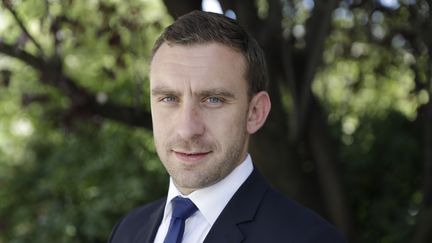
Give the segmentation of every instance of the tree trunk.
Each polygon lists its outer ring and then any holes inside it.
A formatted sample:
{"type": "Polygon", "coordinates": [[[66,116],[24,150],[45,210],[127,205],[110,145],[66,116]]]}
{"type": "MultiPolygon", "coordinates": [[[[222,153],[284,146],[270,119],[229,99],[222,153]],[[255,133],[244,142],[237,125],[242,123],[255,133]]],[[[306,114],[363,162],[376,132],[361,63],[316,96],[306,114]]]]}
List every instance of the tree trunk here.
{"type": "Polygon", "coordinates": [[[327,124],[327,120],[321,108],[315,98],[311,103],[312,108],[310,117],[308,135],[309,144],[315,163],[321,190],[323,194],[323,199],[332,222],[348,236],[352,236],[352,228],[349,211],[346,202],[346,197],[341,180],[340,171],[341,163],[337,158],[338,151],[337,153],[338,142],[334,139],[330,137],[329,128],[327,124]]]}
{"type": "Polygon", "coordinates": [[[424,173],[423,200],[423,204],[418,216],[418,221],[415,234],[412,243],[425,243],[432,242],[432,98],[431,96],[432,92],[429,92],[429,102],[423,107],[419,110],[419,117],[422,124],[423,124],[424,130],[424,173]]]}

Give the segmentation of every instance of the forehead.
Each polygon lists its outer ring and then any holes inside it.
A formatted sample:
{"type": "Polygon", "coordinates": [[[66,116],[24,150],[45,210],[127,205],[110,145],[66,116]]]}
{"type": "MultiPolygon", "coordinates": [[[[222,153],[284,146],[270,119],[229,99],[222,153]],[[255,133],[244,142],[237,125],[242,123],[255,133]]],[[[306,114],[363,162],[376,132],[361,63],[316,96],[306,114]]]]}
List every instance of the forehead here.
{"type": "Polygon", "coordinates": [[[164,42],[156,52],[153,57],[150,68],[150,83],[158,82],[169,82],[173,81],[194,82],[208,85],[213,82],[242,82],[246,83],[244,74],[246,65],[243,54],[231,48],[221,44],[213,43],[190,45],[171,45],[164,42]]]}
{"type": "Polygon", "coordinates": [[[240,52],[221,44],[216,43],[212,43],[189,45],[181,45],[164,43],[159,48],[154,55],[150,67],[151,72],[157,71],[161,67],[167,67],[179,65],[185,68],[198,69],[194,71],[202,70],[207,72],[206,68],[211,67],[216,70],[223,69],[227,69],[224,71],[233,71],[235,70],[239,73],[243,74],[245,69],[245,58],[240,52]]]}

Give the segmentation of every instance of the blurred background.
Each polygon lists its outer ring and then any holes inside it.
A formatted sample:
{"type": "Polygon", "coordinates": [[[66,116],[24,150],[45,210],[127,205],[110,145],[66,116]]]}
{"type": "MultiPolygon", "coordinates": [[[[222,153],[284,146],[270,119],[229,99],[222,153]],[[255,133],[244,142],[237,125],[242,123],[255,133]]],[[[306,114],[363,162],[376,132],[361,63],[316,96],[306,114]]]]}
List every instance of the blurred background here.
{"type": "Polygon", "coordinates": [[[0,243],[55,242],[75,243],[106,242],[112,227],[121,216],[134,207],[163,196],[167,190],[168,178],[156,155],[152,139],[148,94],[148,66],[151,47],[160,32],[177,17],[195,9],[219,12],[236,19],[254,35],[266,53],[271,83],[269,89],[273,103],[270,119],[252,141],[250,150],[255,163],[275,188],[321,214],[346,234],[351,242],[401,242],[424,243],[432,241],[432,1],[426,0],[219,0],[1,0],[0,7],[0,243]]]}

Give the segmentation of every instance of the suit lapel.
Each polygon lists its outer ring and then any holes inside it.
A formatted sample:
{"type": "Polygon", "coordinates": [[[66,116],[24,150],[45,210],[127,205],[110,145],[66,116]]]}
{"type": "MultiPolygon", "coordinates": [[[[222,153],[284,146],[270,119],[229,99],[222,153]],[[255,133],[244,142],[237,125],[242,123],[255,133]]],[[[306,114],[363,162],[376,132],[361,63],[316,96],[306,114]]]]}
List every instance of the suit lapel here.
{"type": "Polygon", "coordinates": [[[203,243],[218,243],[222,242],[227,243],[238,243],[244,240],[246,236],[243,235],[239,227],[242,224],[252,221],[257,211],[266,191],[268,190],[268,187],[264,180],[255,169],[234,195],[220,215],[206,237],[203,243]]]}
{"type": "Polygon", "coordinates": [[[214,225],[205,239],[204,243],[238,243],[243,241],[244,237],[244,236],[237,226],[236,224],[231,224],[229,225],[225,225],[222,227],[216,227],[215,229],[214,225]]]}
{"type": "Polygon", "coordinates": [[[140,231],[135,238],[133,242],[134,243],[153,243],[155,237],[163,216],[166,200],[167,199],[160,201],[159,205],[155,211],[148,217],[148,221],[142,226],[140,231]]]}

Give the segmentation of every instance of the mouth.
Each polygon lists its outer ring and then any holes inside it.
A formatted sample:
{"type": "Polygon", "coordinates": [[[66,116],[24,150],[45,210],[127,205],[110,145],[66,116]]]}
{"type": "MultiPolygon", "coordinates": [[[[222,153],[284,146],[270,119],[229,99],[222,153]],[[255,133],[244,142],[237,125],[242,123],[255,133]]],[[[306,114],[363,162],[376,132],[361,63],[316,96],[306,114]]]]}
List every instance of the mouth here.
{"type": "Polygon", "coordinates": [[[211,151],[205,152],[187,152],[177,151],[173,150],[173,151],[177,158],[184,162],[189,163],[194,163],[198,162],[202,160],[206,157],[211,153],[211,151]]]}

